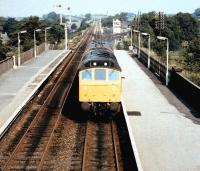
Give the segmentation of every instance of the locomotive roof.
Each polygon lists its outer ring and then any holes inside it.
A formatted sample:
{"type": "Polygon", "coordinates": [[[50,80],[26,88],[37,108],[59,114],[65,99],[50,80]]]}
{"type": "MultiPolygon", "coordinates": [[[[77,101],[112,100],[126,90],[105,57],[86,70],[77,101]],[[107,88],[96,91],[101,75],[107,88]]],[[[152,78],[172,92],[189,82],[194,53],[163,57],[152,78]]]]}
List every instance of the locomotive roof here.
{"type": "Polygon", "coordinates": [[[79,69],[83,70],[82,69],[98,67],[112,68],[121,71],[121,69],[114,54],[113,54],[112,50],[104,47],[93,47],[86,52],[80,65],[79,68],[79,69]],[[104,65],[104,63],[107,63],[107,65],[104,65]],[[95,63],[96,63],[96,65],[92,65],[95,63]]]}

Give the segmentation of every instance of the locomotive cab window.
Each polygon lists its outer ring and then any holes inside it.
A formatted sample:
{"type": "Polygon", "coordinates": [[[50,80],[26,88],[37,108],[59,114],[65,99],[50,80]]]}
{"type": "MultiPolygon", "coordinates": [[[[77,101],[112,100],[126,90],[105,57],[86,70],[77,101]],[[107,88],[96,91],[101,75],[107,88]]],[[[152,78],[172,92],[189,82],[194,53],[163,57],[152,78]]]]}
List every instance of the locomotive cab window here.
{"type": "Polygon", "coordinates": [[[91,70],[86,70],[82,72],[82,80],[91,80],[92,78],[92,74],[91,70]]]}
{"type": "Polygon", "coordinates": [[[120,79],[119,78],[119,73],[116,71],[112,70],[108,72],[110,73],[109,74],[108,79],[112,81],[120,79]]]}
{"type": "Polygon", "coordinates": [[[106,70],[104,69],[95,69],[95,80],[106,80],[106,70]]]}

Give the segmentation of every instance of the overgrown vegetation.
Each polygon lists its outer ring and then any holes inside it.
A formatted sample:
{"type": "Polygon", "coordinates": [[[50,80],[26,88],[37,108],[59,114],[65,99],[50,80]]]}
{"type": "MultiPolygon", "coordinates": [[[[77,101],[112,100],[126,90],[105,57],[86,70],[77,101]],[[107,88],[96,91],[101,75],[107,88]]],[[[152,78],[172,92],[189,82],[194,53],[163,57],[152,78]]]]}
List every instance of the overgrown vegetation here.
{"type": "MultiPolygon", "coordinates": [[[[183,75],[187,77],[191,80],[195,82],[196,84],[200,85],[200,47],[200,24],[197,18],[191,14],[187,13],[179,13],[172,16],[165,16],[165,28],[161,32],[161,36],[167,37],[169,40],[170,59],[170,63],[174,66],[180,67],[184,70],[183,75]],[[188,77],[189,75],[192,77],[188,77]]],[[[161,61],[166,61],[165,57],[166,49],[166,42],[158,40],[156,37],[160,35],[160,31],[156,29],[155,24],[155,13],[153,12],[141,15],[141,21],[140,32],[146,32],[151,34],[151,47],[156,54],[161,57],[161,61]]],[[[143,36],[142,46],[147,48],[148,47],[146,39],[143,36]]]]}
{"type": "MultiPolygon", "coordinates": [[[[40,17],[33,16],[29,17],[22,20],[18,21],[14,18],[8,18],[5,22],[3,26],[4,32],[7,32],[8,36],[10,39],[7,44],[2,44],[1,40],[0,43],[0,60],[2,60],[6,58],[6,53],[12,50],[15,54],[17,50],[18,40],[18,33],[23,30],[27,31],[28,32],[20,35],[21,43],[20,41],[21,47],[21,52],[26,51],[32,48],[33,48],[34,30],[38,29],[42,29],[41,30],[40,32],[36,32],[36,40],[37,40],[36,44],[38,45],[44,42],[44,31],[45,27],[51,27],[51,29],[47,31],[47,38],[49,43],[53,44],[57,44],[61,43],[64,38],[64,26],[60,25],[60,19],[59,15],[54,12],[51,12],[50,14],[44,15],[42,20],[38,18],[40,17]]],[[[80,27],[78,30],[74,25],[73,28],[76,32],[80,32],[81,30],[85,29],[89,26],[86,22],[90,16],[91,15],[87,14],[87,18],[83,19],[80,27]]],[[[63,22],[64,22],[68,19],[63,18],[63,22]]],[[[72,34],[75,35],[77,34],[72,34]]]]}
{"type": "Polygon", "coordinates": [[[119,14],[117,14],[114,16],[110,16],[106,18],[103,18],[102,21],[102,25],[103,27],[107,27],[111,28],[113,25],[113,19],[118,19],[122,21],[127,21],[128,17],[128,13],[124,12],[123,12],[119,14]]]}
{"type": "MultiPolygon", "coordinates": [[[[155,12],[151,12],[141,15],[140,32],[150,33],[151,37],[151,43],[152,55],[158,60],[163,63],[166,63],[166,42],[157,39],[157,36],[163,36],[168,38],[169,40],[170,62],[170,66],[180,68],[183,70],[182,74],[200,86],[200,21],[197,19],[200,18],[200,8],[195,10],[194,14],[184,13],[179,13],[175,15],[164,15],[164,29],[159,31],[156,27],[156,17],[155,12]]],[[[127,13],[122,13],[114,16],[110,16],[102,20],[102,25],[108,27],[112,27],[112,23],[114,18],[120,19],[123,21],[127,21],[127,13]]],[[[142,36],[141,40],[142,44],[141,47],[148,48],[148,44],[147,37],[142,36]]],[[[123,46],[127,49],[127,43],[125,40],[123,43],[118,45],[117,48],[122,50],[123,46]]],[[[137,45],[138,41],[138,34],[134,34],[134,41],[137,45]]]]}

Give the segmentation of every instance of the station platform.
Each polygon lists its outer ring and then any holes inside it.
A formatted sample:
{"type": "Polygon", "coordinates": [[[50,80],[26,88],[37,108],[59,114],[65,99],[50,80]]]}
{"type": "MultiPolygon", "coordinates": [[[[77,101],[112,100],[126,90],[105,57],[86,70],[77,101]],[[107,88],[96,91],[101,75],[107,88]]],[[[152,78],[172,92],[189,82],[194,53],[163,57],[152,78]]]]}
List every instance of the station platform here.
{"type": "Polygon", "coordinates": [[[29,100],[46,79],[53,71],[63,60],[67,55],[70,52],[66,50],[48,50],[39,55],[35,58],[28,61],[19,67],[11,70],[7,72],[0,76],[0,136],[16,116],[22,108],[29,100]]]}
{"type": "Polygon", "coordinates": [[[153,74],[152,74],[139,63],[137,59],[131,58],[126,51],[116,50],[115,54],[121,67],[125,77],[123,81],[123,103],[127,112],[127,117],[130,124],[129,128],[131,136],[134,140],[136,146],[140,165],[141,163],[142,170],[147,171],[200,171],[200,165],[200,119],[194,118],[187,107],[166,87],[159,82],[153,74]]]}

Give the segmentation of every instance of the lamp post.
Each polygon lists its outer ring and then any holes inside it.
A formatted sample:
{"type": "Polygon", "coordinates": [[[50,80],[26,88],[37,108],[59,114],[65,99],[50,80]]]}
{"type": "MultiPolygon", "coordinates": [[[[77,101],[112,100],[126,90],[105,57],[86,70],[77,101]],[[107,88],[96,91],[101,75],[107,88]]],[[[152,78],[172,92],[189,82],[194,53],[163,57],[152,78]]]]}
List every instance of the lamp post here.
{"type": "Polygon", "coordinates": [[[138,48],[138,58],[140,58],[140,31],[138,30],[133,30],[133,32],[138,33],[138,45],[139,43],[138,48]]]}
{"type": "Polygon", "coordinates": [[[144,36],[148,36],[148,49],[149,47],[148,56],[148,70],[150,67],[150,49],[151,51],[150,47],[151,49],[150,44],[150,34],[148,33],[140,33],[144,36]]]}
{"type": "Polygon", "coordinates": [[[130,25],[128,25],[128,28],[130,28],[131,36],[131,46],[133,46],[133,36],[132,31],[133,33],[132,26],[130,25]]]}
{"type": "Polygon", "coordinates": [[[52,27],[46,27],[45,30],[45,52],[47,49],[47,30],[48,30],[52,27]]]}
{"type": "Polygon", "coordinates": [[[166,71],[166,86],[168,86],[169,80],[168,75],[169,77],[169,70],[168,72],[169,66],[169,41],[167,37],[157,36],[158,39],[161,40],[165,41],[166,39],[167,45],[166,54],[167,60],[167,64],[166,68],[167,66],[166,71]]]}
{"type": "Polygon", "coordinates": [[[132,26],[131,28],[131,45],[133,48],[133,37],[132,30],[132,26]]]}
{"type": "MultiPolygon", "coordinates": [[[[68,40],[67,40],[68,34],[67,34],[67,23],[64,23],[62,22],[62,15],[60,11],[60,25],[64,25],[64,30],[65,30],[65,49],[67,50],[68,47],[67,48],[68,40]]],[[[62,5],[58,5],[57,7],[61,8],[62,7],[62,5]]],[[[70,8],[68,7],[68,10],[70,10],[70,8]]],[[[70,17],[71,18],[71,17],[70,17]]],[[[71,20],[71,19],[70,20],[71,20]]]]}
{"type": "Polygon", "coordinates": [[[65,32],[65,48],[67,51],[68,47],[67,46],[68,42],[67,37],[68,37],[67,30],[67,26],[66,22],[64,26],[65,32]]]}
{"type": "Polygon", "coordinates": [[[64,25],[65,35],[65,49],[67,50],[68,49],[67,44],[68,44],[68,40],[67,36],[68,38],[67,27],[67,23],[63,23],[60,25],[64,25]]]}
{"type": "Polygon", "coordinates": [[[69,12],[69,26],[68,24],[69,28],[70,30],[71,28],[72,19],[71,14],[72,16],[71,12],[71,8],[69,6],[67,9],[69,12]]]}
{"type": "Polygon", "coordinates": [[[132,51],[133,51],[133,40],[132,27],[131,25],[128,25],[128,28],[130,28],[131,36],[131,45],[129,46],[129,50],[132,51]]]}
{"type": "Polygon", "coordinates": [[[62,12],[61,11],[62,5],[60,4],[55,7],[60,8],[60,12],[59,10],[60,14],[60,26],[62,23],[62,12]]]}
{"type": "Polygon", "coordinates": [[[20,34],[23,34],[28,32],[25,30],[23,31],[18,32],[18,66],[22,65],[21,64],[21,60],[20,51],[20,42],[21,42],[20,38],[20,34]]]}
{"type": "Polygon", "coordinates": [[[36,32],[42,31],[41,30],[41,29],[38,29],[34,30],[34,54],[35,58],[37,56],[36,47],[37,49],[36,44],[36,32]]]}

